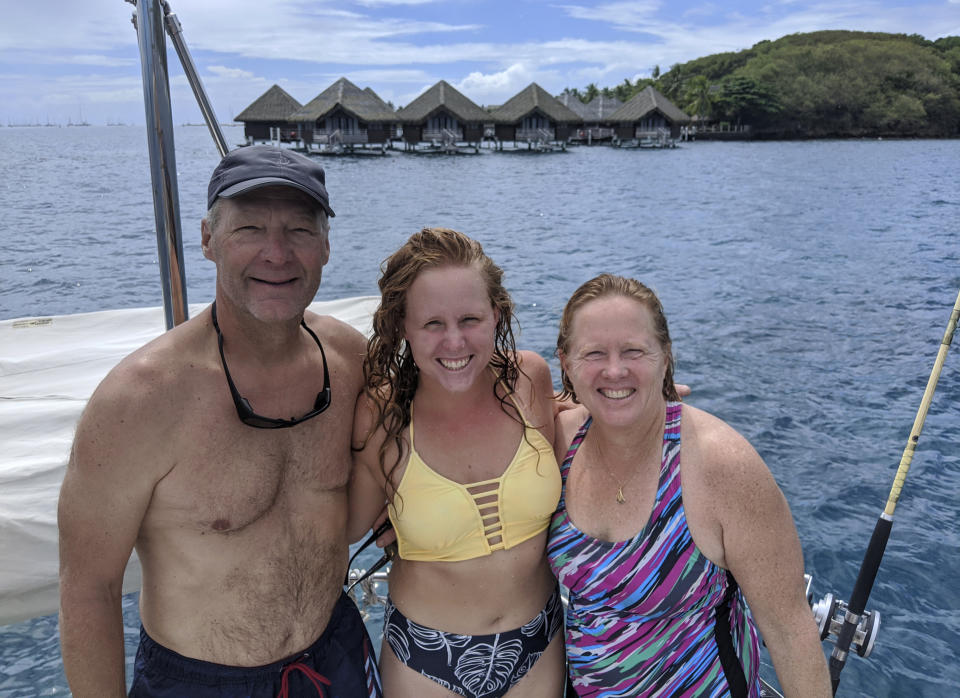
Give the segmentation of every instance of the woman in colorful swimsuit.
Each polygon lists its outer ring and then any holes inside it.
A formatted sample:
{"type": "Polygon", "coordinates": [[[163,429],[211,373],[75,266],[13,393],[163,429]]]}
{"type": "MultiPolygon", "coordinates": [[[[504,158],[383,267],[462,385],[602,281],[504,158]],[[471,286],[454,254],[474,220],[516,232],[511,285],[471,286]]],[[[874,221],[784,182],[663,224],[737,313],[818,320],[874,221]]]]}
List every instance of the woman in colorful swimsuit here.
{"type": "Polygon", "coordinates": [[[383,298],[375,316],[365,364],[366,389],[358,402],[354,434],[359,436],[350,495],[350,539],[360,539],[387,500],[400,554],[391,567],[381,663],[385,697],[458,696],[558,697],[564,687],[563,614],[556,581],[545,558],[547,527],[558,502],[561,484],[553,449],[553,390],[548,365],[538,354],[515,350],[512,329],[513,305],[501,282],[502,273],[475,241],[453,230],[434,228],[416,234],[387,260],[379,283],[383,298]]]}
{"type": "Polygon", "coordinates": [[[551,523],[548,550],[551,567],[570,594],[565,633],[570,676],[578,696],[759,696],[757,628],[762,633],[786,696],[831,696],[831,687],[817,629],[804,595],[802,552],[786,501],[759,455],[742,436],[716,417],[678,401],[674,388],[671,342],[660,302],[650,289],[633,280],[603,274],[578,288],[563,311],[557,346],[563,391],[580,405],[557,416],[558,455],[564,484],[560,506],[551,523]]]}

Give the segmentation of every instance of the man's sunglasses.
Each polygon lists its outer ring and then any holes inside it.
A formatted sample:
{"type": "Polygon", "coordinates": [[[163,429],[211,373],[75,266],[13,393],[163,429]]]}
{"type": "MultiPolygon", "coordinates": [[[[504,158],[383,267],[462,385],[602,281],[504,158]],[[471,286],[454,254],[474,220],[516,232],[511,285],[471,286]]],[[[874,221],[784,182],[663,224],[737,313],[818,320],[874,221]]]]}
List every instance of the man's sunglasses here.
{"type": "Polygon", "coordinates": [[[317,396],[312,410],[299,418],[283,419],[272,418],[259,415],[253,411],[252,407],[247,399],[240,395],[231,377],[225,358],[223,348],[223,336],[217,320],[215,300],[212,306],[212,322],[218,337],[218,346],[221,360],[234,404],[240,420],[246,425],[258,428],[271,429],[291,427],[319,415],[329,407],[331,402],[331,394],[329,373],[324,350],[316,334],[301,319],[301,325],[317,344],[321,352],[323,367],[324,388],[317,396]]]}
{"type": "Polygon", "coordinates": [[[350,593],[353,588],[372,575],[389,562],[396,556],[398,549],[396,541],[391,543],[386,546],[380,559],[371,567],[358,576],[358,578],[351,584],[349,579],[350,575],[350,568],[354,561],[360,553],[374,542],[384,533],[393,527],[389,517],[382,525],[372,532],[368,538],[358,547],[348,562],[348,569],[344,583],[345,586],[349,584],[346,593],[350,593]]]}

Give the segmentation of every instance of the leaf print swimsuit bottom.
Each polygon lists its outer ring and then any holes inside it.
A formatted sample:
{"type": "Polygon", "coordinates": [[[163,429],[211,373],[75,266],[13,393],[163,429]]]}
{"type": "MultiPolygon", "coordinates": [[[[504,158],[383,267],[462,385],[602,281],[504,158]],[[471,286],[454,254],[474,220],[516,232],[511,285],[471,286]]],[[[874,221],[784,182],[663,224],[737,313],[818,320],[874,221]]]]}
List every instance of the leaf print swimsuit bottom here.
{"type": "Polygon", "coordinates": [[[563,626],[563,608],[558,586],[540,613],[520,628],[489,635],[463,635],[432,629],[409,620],[393,604],[388,597],[385,611],[384,636],[395,655],[402,663],[458,695],[474,698],[499,698],[526,675],[547,648],[554,636],[563,626]]]}

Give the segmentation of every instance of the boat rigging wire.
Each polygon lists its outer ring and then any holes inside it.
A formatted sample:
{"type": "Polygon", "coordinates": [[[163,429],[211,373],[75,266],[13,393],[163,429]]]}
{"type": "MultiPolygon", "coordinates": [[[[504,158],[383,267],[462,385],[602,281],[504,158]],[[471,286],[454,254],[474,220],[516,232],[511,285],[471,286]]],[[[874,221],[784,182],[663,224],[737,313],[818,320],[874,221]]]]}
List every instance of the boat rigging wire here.
{"type": "Polygon", "coordinates": [[[148,151],[150,159],[159,264],[166,326],[168,330],[188,319],[187,289],[183,261],[183,250],[173,130],[164,29],[169,35],[211,135],[221,156],[227,155],[228,147],[182,35],[181,24],[166,0],[125,0],[136,7],[132,22],[137,32],[142,71],[148,151]]]}
{"type": "Polygon", "coordinates": [[[960,292],[954,306],[905,448],[884,510],[877,522],[860,568],[850,600],[847,605],[843,623],[829,661],[832,689],[835,696],[850,647],[874,583],[892,526],[894,511],[899,500],[934,393],[960,316],[960,292]]]}
{"type": "Polygon", "coordinates": [[[167,32],[170,37],[203,116],[209,131],[215,142],[221,157],[225,156],[229,149],[213,109],[210,103],[188,48],[183,37],[182,27],[177,16],[171,9],[167,0],[161,0],[167,32]]]}

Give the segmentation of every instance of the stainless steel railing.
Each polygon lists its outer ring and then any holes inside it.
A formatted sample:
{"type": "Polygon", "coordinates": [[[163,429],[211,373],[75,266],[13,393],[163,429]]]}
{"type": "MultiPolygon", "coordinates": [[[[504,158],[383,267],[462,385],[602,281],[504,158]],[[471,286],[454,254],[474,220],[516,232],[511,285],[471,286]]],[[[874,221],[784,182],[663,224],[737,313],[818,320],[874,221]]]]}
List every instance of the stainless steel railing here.
{"type": "Polygon", "coordinates": [[[141,61],[148,149],[150,162],[158,252],[166,328],[170,329],[188,319],[186,280],[183,259],[183,251],[173,127],[167,66],[165,29],[170,36],[204,118],[221,156],[229,150],[184,40],[180,23],[166,0],[125,0],[137,8],[132,20],[137,32],[141,61]]]}

